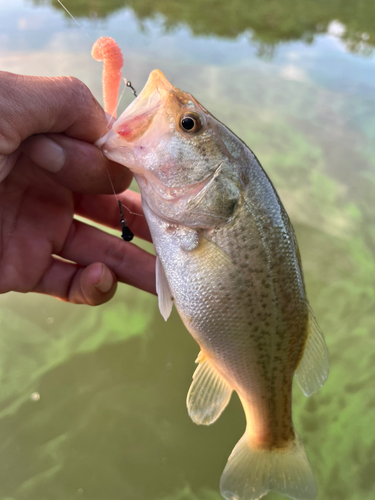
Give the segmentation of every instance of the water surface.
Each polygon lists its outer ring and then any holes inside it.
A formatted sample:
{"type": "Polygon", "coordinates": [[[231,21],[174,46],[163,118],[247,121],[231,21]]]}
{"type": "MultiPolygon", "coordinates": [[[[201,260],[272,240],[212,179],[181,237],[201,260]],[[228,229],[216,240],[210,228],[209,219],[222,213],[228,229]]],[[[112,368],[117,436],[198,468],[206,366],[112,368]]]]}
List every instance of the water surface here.
{"type": "MultiPolygon", "coordinates": [[[[367,1],[230,1],[93,1],[65,2],[86,32],[80,30],[56,2],[40,1],[0,0],[0,70],[39,75],[74,75],[85,82],[100,101],[101,66],[90,58],[91,42],[103,34],[115,37],[124,52],[124,74],[140,91],[150,71],[158,66],[173,84],[191,93],[253,149],[279,192],[294,225],[300,245],[309,298],[327,340],[332,369],[327,383],[318,393],[307,400],[296,387],[294,398],[294,424],[303,440],[318,483],[320,500],[365,500],[374,492],[375,447],[374,443],[375,307],[375,3],[367,1]]],[[[198,349],[174,311],[167,323],[158,315],[156,298],[122,285],[112,303],[94,309],[66,304],[44,296],[11,294],[0,297],[0,500],[60,500],[83,498],[94,500],[219,500],[218,480],[231,450],[243,432],[245,421],[236,396],[216,424],[208,428],[195,426],[186,414],[185,401],[198,349]]],[[[121,102],[122,110],[133,98],[129,91],[121,102]]],[[[283,498],[270,493],[269,499],[283,498]]]]}

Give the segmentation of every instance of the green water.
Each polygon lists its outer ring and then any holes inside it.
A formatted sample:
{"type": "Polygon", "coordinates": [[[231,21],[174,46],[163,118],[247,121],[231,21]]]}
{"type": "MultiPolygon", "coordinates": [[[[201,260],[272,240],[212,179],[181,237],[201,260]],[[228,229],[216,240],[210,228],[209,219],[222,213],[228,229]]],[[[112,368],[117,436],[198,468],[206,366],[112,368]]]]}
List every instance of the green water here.
{"type": "MultiPolygon", "coordinates": [[[[293,406],[295,426],[303,440],[319,486],[319,500],[366,500],[374,497],[375,457],[374,431],[375,413],[374,386],[375,366],[375,3],[370,0],[186,1],[181,0],[99,1],[65,1],[91,39],[106,35],[116,38],[123,50],[125,62],[124,74],[139,91],[153,67],[161,69],[173,84],[194,94],[208,109],[235,132],[254,150],[279,192],[294,225],[300,245],[309,299],[327,339],[332,369],[327,384],[315,395],[307,400],[296,387],[293,406]]],[[[112,303],[94,309],[66,304],[45,296],[10,294],[0,297],[0,500],[219,500],[218,481],[231,450],[244,431],[244,417],[236,396],[220,419],[211,427],[198,427],[189,420],[184,404],[198,350],[175,312],[166,324],[158,313],[156,298],[122,285],[112,303]]],[[[101,67],[90,58],[91,40],[66,15],[56,2],[40,1],[0,0],[0,70],[40,75],[74,75],[83,80],[100,100],[101,67]]],[[[122,108],[133,99],[130,92],[123,97],[122,108]]],[[[282,499],[271,493],[266,499],[282,499]]]]}

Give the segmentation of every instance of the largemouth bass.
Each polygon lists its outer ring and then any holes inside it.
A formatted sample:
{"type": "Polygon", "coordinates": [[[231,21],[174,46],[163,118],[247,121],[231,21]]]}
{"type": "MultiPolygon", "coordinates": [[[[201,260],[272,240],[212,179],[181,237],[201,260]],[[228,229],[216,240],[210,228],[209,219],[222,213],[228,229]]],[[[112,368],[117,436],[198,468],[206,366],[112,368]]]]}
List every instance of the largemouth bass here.
{"type": "Polygon", "coordinates": [[[305,395],[312,395],[325,381],[328,374],[328,357],[324,340],[307,300],[298,245],[290,220],[271,182],[255,156],[247,146],[190,95],[172,86],[160,71],[154,70],[138,98],[128,107],[99,144],[107,157],[126,166],[133,172],[140,187],[144,211],[150,228],[157,256],[157,286],[160,310],[166,320],[174,303],[185,325],[201,348],[187,400],[189,414],[196,424],[211,424],[218,418],[230,400],[232,391],[236,391],[243,406],[247,422],[246,431],[229,458],[221,479],[221,493],[228,500],[257,500],[271,490],[298,500],[310,500],[317,496],[317,487],[302,444],[293,427],[291,405],[292,381],[294,374],[305,395]]]}

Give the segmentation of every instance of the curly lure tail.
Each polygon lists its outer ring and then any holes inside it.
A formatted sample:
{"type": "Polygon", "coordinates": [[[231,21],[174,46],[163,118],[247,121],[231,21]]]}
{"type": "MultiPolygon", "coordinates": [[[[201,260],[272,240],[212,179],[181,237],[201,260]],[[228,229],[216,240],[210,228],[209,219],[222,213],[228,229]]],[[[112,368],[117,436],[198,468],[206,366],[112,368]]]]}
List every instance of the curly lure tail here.
{"type": "Polygon", "coordinates": [[[117,110],[118,94],[122,76],[121,72],[123,65],[123,57],[120,49],[114,39],[107,37],[101,37],[94,43],[91,54],[93,58],[98,61],[103,61],[102,85],[103,87],[103,102],[105,111],[114,117],[116,117],[117,110]]]}

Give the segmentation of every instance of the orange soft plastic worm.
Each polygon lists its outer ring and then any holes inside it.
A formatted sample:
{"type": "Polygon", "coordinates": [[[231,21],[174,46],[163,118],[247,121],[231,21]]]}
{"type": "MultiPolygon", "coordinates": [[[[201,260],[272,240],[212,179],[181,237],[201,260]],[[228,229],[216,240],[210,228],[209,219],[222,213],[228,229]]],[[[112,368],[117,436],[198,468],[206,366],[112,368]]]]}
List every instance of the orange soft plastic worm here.
{"type": "Polygon", "coordinates": [[[94,59],[98,61],[103,61],[102,85],[103,89],[103,102],[105,111],[115,117],[116,117],[116,113],[118,94],[121,81],[121,70],[123,66],[123,57],[120,49],[114,39],[107,37],[101,37],[94,43],[91,54],[94,59]]]}

